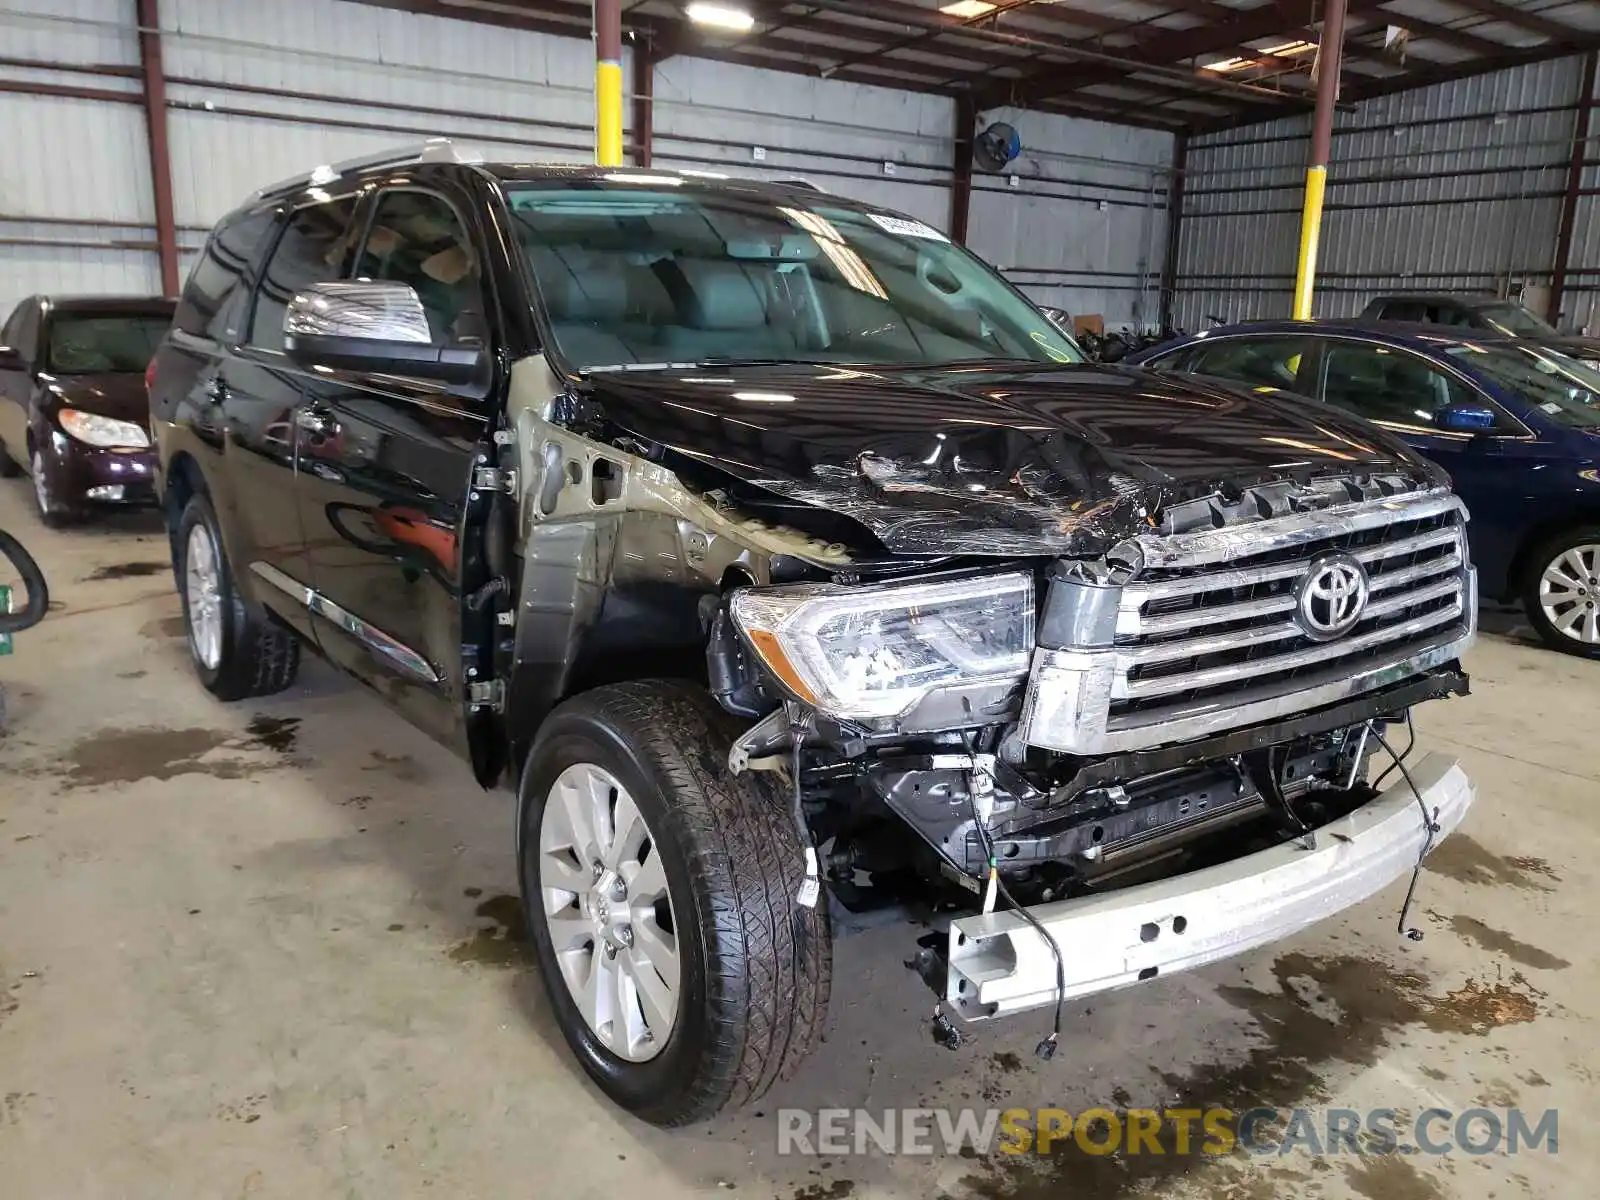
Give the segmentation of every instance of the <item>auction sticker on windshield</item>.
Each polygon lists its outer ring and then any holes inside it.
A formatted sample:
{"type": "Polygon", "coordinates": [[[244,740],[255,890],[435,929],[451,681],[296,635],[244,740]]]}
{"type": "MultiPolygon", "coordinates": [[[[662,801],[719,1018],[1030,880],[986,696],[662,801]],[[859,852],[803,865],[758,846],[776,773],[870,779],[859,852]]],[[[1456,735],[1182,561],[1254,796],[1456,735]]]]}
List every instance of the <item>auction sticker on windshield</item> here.
{"type": "Polygon", "coordinates": [[[867,213],[868,218],[885,231],[896,235],[948,242],[948,237],[936,229],[916,220],[875,213],[867,213]]]}

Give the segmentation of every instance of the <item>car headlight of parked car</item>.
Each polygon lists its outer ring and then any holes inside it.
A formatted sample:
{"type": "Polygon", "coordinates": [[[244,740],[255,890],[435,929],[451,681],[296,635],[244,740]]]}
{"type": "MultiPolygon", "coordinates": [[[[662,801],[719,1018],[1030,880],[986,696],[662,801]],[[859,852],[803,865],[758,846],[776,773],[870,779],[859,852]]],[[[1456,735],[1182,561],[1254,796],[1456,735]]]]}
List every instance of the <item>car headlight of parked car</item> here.
{"type": "Polygon", "coordinates": [[[57,414],[57,422],[69,436],[90,446],[101,448],[147,448],[150,443],[146,431],[135,423],[64,407],[57,414]]]}
{"type": "Polygon", "coordinates": [[[1027,672],[1035,641],[1034,584],[1030,574],[1010,573],[925,583],[870,586],[812,584],[746,589],[735,594],[729,607],[736,627],[776,678],[799,699],[832,716],[865,721],[905,715],[934,689],[990,681],[1021,680],[1027,672]]]}

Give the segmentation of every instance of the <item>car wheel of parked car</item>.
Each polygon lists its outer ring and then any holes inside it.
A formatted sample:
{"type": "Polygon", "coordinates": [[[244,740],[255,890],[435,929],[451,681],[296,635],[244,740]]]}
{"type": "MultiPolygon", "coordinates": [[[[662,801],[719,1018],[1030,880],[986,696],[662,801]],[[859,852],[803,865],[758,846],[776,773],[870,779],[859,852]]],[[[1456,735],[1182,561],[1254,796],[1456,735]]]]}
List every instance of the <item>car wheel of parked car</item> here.
{"type": "Polygon", "coordinates": [[[0,442],[0,478],[13,478],[22,474],[22,468],[10,455],[4,442],[0,442]]]}
{"type": "Polygon", "coordinates": [[[1541,544],[1529,556],[1523,603],[1534,629],[1548,645],[1565,652],[1600,659],[1600,526],[1587,526],[1569,530],[1541,544]]]}
{"type": "Polygon", "coordinates": [[[231,568],[224,553],[215,515],[208,498],[202,492],[191,497],[182,515],[174,547],[175,565],[191,656],[203,685],[221,700],[235,700],[278,693],[292,684],[298,669],[299,647],[292,634],[261,616],[251,614],[237,590],[231,568]]]}
{"type": "Polygon", "coordinates": [[[649,681],[601,687],[565,702],[544,722],[523,773],[519,805],[519,875],[538,965],[564,1036],[589,1075],[610,1098],[644,1120],[667,1126],[688,1124],[758,1097],[798,1066],[823,1031],[831,976],[831,945],[825,905],[808,909],[796,901],[804,876],[802,851],[785,796],[769,776],[732,776],[725,761],[735,730],[726,714],[702,690],[681,682],[649,681]]]}
{"type": "Polygon", "coordinates": [[[63,528],[76,523],[82,519],[82,513],[61,503],[55,494],[44,457],[41,451],[35,446],[30,457],[30,472],[36,513],[48,528],[63,528]]]}

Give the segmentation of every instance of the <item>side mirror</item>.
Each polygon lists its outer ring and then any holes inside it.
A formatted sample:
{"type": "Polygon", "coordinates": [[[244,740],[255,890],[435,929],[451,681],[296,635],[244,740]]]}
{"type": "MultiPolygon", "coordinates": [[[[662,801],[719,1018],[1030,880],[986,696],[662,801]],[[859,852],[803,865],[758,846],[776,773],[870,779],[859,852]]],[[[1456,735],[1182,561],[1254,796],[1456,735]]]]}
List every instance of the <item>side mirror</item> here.
{"type": "Polygon", "coordinates": [[[1040,310],[1055,328],[1064,334],[1070,337],[1075,334],[1072,318],[1065,310],[1056,307],[1042,306],[1040,310]]]}
{"type": "Polygon", "coordinates": [[[0,345],[0,371],[24,371],[26,367],[19,350],[10,346],[0,345]]]}
{"type": "Polygon", "coordinates": [[[1438,414],[1436,422],[1439,428],[1453,431],[1479,433],[1493,430],[1499,424],[1494,410],[1482,406],[1456,405],[1445,409],[1438,414]]]}
{"type": "Polygon", "coordinates": [[[460,383],[476,379],[483,366],[484,350],[478,345],[448,346],[434,342],[425,311],[415,290],[407,284],[389,281],[336,281],[315,283],[296,293],[286,307],[284,319],[285,349],[289,358],[301,366],[370,371],[460,383]]]}

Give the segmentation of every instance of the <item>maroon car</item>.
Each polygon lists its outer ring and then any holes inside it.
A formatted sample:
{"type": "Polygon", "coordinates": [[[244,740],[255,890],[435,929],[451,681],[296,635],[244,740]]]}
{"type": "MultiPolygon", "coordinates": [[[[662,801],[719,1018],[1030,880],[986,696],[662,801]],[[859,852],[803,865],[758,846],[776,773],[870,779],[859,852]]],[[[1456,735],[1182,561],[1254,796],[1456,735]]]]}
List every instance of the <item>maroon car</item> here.
{"type": "Polygon", "coordinates": [[[87,296],[63,297],[33,296],[21,301],[0,330],[0,475],[15,475],[25,468],[32,477],[36,507],[45,523],[58,526],[84,518],[96,506],[153,503],[154,454],[149,442],[145,370],[172,320],[174,301],[159,298],[87,296]]]}

